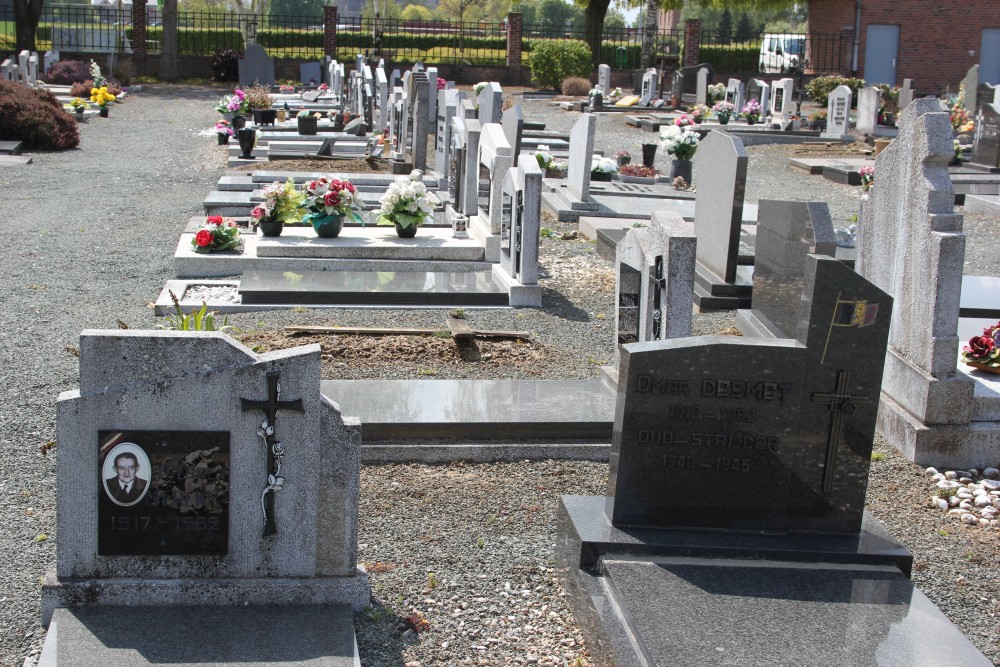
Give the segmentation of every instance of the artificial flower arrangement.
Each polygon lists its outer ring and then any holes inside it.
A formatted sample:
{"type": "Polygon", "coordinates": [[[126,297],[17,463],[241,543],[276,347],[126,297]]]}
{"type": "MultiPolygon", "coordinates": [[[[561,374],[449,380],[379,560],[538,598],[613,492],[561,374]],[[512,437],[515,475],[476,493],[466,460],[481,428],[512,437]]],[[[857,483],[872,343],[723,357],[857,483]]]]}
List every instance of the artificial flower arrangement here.
{"type": "Polygon", "coordinates": [[[483,82],[479,82],[473,85],[473,91],[477,97],[481,92],[489,83],[484,81],[483,82]]]}
{"type": "Polygon", "coordinates": [[[620,167],[619,170],[620,175],[627,176],[645,178],[655,178],[659,174],[658,170],[642,165],[637,165],[627,164],[620,167]]]}
{"type": "Polygon", "coordinates": [[[711,103],[724,100],[726,96],[726,85],[722,83],[715,84],[711,84],[707,86],[707,96],[709,103],[711,103]]]}
{"type": "Polygon", "coordinates": [[[717,102],[713,105],[711,110],[716,116],[721,124],[726,124],[736,111],[735,105],[725,100],[722,100],[717,102]]]}
{"type": "Polygon", "coordinates": [[[241,88],[236,88],[233,93],[220,99],[215,108],[217,112],[224,114],[230,113],[238,115],[247,115],[250,110],[248,101],[247,101],[245,92],[241,88]]]}
{"type": "Polygon", "coordinates": [[[616,153],[615,157],[619,166],[629,165],[631,161],[631,154],[627,150],[623,149],[616,153]]]}
{"type": "Polygon", "coordinates": [[[762,112],[762,105],[756,100],[748,100],[741,110],[742,115],[749,121],[755,121],[759,120],[762,112]]]}
{"type": "Polygon", "coordinates": [[[953,164],[961,164],[963,153],[963,148],[961,143],[959,139],[955,138],[953,141],[953,156],[951,162],[953,164]]]}
{"type": "Polygon", "coordinates": [[[223,119],[218,121],[215,126],[215,132],[220,135],[224,135],[230,137],[234,135],[234,131],[229,121],[223,119]]]}
{"type": "Polygon", "coordinates": [[[319,92],[325,92],[329,90],[329,86],[325,83],[321,83],[318,87],[319,92]]]}
{"type": "Polygon", "coordinates": [[[682,114],[674,120],[674,125],[680,127],[690,126],[696,124],[695,119],[691,116],[687,114],[682,114]]]}
{"type": "Polygon", "coordinates": [[[356,187],[347,179],[332,174],[307,182],[304,187],[305,197],[305,207],[309,212],[302,219],[304,223],[311,224],[315,229],[339,217],[349,217],[363,226],[363,221],[356,211],[359,207],[356,187]]]}
{"type": "Polygon", "coordinates": [[[73,110],[79,113],[88,108],[89,106],[86,101],[81,98],[77,97],[70,101],[69,105],[71,106],[73,110]]]}
{"type": "Polygon", "coordinates": [[[539,166],[543,171],[550,169],[550,165],[555,161],[549,150],[549,145],[539,145],[537,150],[534,155],[539,166]]]}
{"type": "Polygon", "coordinates": [[[874,173],[875,169],[874,166],[867,165],[860,168],[858,173],[859,173],[861,180],[862,193],[867,193],[874,187],[874,173]]]}
{"type": "Polygon", "coordinates": [[[442,77],[437,77],[436,88],[438,91],[446,89],[447,85],[447,80],[442,77]]]}
{"type": "Polygon", "coordinates": [[[301,221],[306,194],[295,188],[293,180],[290,178],[284,183],[277,181],[263,188],[264,201],[256,206],[251,212],[251,217],[259,223],[264,222],[272,222],[295,223],[301,221]]]}
{"type": "Polygon", "coordinates": [[[606,174],[613,174],[618,172],[618,166],[615,160],[597,155],[593,155],[591,163],[591,173],[606,174]]]}
{"type": "Polygon", "coordinates": [[[689,160],[693,158],[697,149],[699,138],[697,132],[691,130],[686,127],[682,127],[675,125],[666,125],[660,130],[661,148],[679,160],[689,160]]]}
{"type": "Polygon", "coordinates": [[[972,337],[963,349],[961,357],[964,363],[991,372],[1000,373],[1000,321],[996,325],[992,325],[985,328],[982,335],[972,337]]]}
{"type": "Polygon", "coordinates": [[[706,118],[710,112],[709,107],[700,104],[696,104],[690,109],[689,114],[696,122],[700,122],[706,118]]]}
{"type": "Polygon", "coordinates": [[[221,215],[207,216],[205,223],[199,228],[191,242],[195,253],[206,253],[236,249],[239,245],[239,229],[232,218],[223,218],[221,215]]]}
{"type": "Polygon", "coordinates": [[[318,119],[322,117],[319,112],[312,112],[308,110],[302,110],[297,113],[297,118],[305,118],[314,117],[318,119]]]}
{"type": "Polygon", "coordinates": [[[295,87],[291,85],[284,84],[279,86],[279,92],[285,94],[294,93],[295,87]]]}
{"type": "Polygon", "coordinates": [[[422,181],[422,171],[414,170],[407,176],[398,176],[379,200],[380,206],[377,224],[384,226],[398,225],[402,228],[422,225],[432,214],[435,206],[438,202],[437,197],[427,190],[422,181]]]}
{"type": "Polygon", "coordinates": [[[103,108],[107,106],[116,99],[116,96],[108,92],[107,86],[103,86],[99,87],[91,88],[90,101],[103,108]]]}
{"type": "Polygon", "coordinates": [[[100,66],[91,58],[89,67],[90,71],[90,77],[93,81],[93,87],[99,88],[107,85],[106,79],[103,75],[100,66]]]}
{"type": "Polygon", "coordinates": [[[968,110],[959,104],[955,104],[950,110],[950,119],[953,131],[958,133],[971,132],[975,126],[975,121],[972,119],[968,110]]]}
{"type": "Polygon", "coordinates": [[[608,96],[611,98],[617,98],[622,96],[623,95],[621,87],[617,87],[612,90],[608,96]]]}

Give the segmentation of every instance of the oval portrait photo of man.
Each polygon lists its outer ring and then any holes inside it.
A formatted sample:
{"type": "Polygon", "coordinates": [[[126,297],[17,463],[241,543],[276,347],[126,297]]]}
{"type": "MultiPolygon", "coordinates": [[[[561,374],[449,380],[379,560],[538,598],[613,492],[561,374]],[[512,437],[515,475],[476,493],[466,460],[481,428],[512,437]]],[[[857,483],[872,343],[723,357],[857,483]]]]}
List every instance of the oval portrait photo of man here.
{"type": "Polygon", "coordinates": [[[107,495],[115,504],[125,507],[135,505],[144,497],[148,489],[150,474],[150,461],[143,449],[134,443],[125,442],[117,445],[108,453],[103,464],[102,473],[104,489],[107,495]]]}

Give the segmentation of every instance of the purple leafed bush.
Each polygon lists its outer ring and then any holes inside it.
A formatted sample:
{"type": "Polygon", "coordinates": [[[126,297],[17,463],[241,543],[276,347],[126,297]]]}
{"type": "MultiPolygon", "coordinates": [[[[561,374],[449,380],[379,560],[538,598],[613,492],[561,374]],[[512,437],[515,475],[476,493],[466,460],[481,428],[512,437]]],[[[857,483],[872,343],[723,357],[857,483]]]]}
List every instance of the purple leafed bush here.
{"type": "Polygon", "coordinates": [[[24,84],[0,80],[0,140],[21,140],[26,150],[63,150],[76,147],[79,143],[79,135],[76,121],[65,111],[54,95],[46,90],[32,88],[24,84]]]}
{"type": "Polygon", "coordinates": [[[84,81],[90,78],[89,63],[78,60],[66,60],[54,63],[50,68],[48,74],[43,77],[47,83],[57,85],[70,85],[84,81]]]}

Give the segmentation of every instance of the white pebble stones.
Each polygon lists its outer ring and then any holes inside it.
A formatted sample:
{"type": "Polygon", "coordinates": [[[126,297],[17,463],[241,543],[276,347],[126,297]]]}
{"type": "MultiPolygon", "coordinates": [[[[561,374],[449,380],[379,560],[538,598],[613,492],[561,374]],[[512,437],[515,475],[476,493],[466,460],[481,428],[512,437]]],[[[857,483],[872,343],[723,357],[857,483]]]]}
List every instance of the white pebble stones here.
{"type": "Polygon", "coordinates": [[[997,518],[1000,513],[1000,469],[991,467],[986,468],[980,473],[977,469],[947,471],[943,473],[930,466],[925,471],[936,484],[937,490],[930,500],[932,506],[941,511],[947,511],[948,515],[957,518],[964,524],[972,526],[977,525],[985,529],[998,528],[1000,523],[997,518]]]}

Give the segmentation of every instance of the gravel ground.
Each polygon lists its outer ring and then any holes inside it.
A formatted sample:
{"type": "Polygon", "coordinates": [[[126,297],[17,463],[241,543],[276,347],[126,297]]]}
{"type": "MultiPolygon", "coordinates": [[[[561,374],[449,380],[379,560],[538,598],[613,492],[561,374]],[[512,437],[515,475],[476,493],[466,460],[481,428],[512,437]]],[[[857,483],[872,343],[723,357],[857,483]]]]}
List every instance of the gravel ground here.
{"type": "MultiPolygon", "coordinates": [[[[150,304],[172,272],[172,253],[186,219],[201,212],[201,202],[223,170],[222,152],[211,137],[198,136],[216,120],[212,105],[224,90],[178,86],[152,86],[112,110],[112,119],[94,119],[82,127],[80,150],[35,155],[35,165],[0,171],[0,220],[19,225],[0,275],[0,325],[7,341],[0,358],[7,409],[0,413],[0,502],[9,519],[0,529],[0,667],[18,667],[41,649],[38,577],[56,561],[54,472],[58,446],[45,453],[55,436],[54,405],[59,393],[78,386],[77,365],[72,351],[83,328],[115,328],[118,319],[137,329],[154,325],[150,304]]],[[[552,461],[478,465],[364,465],[359,558],[371,567],[374,607],[355,617],[363,664],[569,664],[588,655],[551,570],[555,507],[559,493],[602,494],[607,478],[607,465],[552,461]]],[[[916,554],[915,582],[994,660],[999,659],[997,533],[966,526],[928,506],[933,484],[924,472],[876,443],[886,458],[873,464],[868,507],[916,554]]],[[[496,363],[441,364],[438,377],[533,377],[550,379],[594,377],[611,356],[613,272],[588,241],[560,238],[574,226],[549,222],[556,235],[542,240],[544,308],[470,312],[474,327],[527,330],[547,357],[533,366],[496,363]]],[[[762,197],[828,200],[835,223],[855,212],[857,189],[792,172],[785,163],[791,147],[750,147],[748,202],[762,197]]],[[[266,335],[287,324],[442,327],[442,310],[303,310],[231,316],[240,336],[266,335]]],[[[995,216],[967,216],[967,273],[1000,275],[995,216]]],[[[637,146],[653,135],[625,126],[619,115],[600,115],[597,147],[608,153],[637,146]]],[[[342,365],[341,377],[422,377],[423,365],[342,365]]],[[[578,116],[538,101],[525,104],[525,116],[566,132],[578,116]]],[[[732,324],[731,314],[696,317],[695,333],[717,332],[732,324]]]]}

